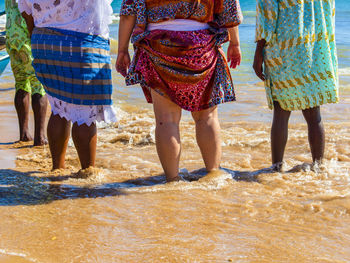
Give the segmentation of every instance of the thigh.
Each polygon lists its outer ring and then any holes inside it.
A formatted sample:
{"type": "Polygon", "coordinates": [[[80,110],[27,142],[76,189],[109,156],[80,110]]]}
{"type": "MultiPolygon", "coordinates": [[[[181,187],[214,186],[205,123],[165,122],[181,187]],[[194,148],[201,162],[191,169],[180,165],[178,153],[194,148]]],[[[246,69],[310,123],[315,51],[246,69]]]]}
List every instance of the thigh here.
{"type": "Polygon", "coordinates": [[[32,65],[32,58],[30,48],[28,49],[27,45],[24,45],[19,51],[15,48],[8,45],[7,50],[10,56],[11,62],[11,66],[15,80],[16,84],[16,90],[20,89],[25,91],[29,93],[32,93],[30,82],[31,78],[36,76],[32,65]]]}
{"type": "Polygon", "coordinates": [[[32,95],[37,94],[42,95],[40,96],[44,96],[46,94],[45,89],[44,89],[42,84],[41,83],[36,77],[35,75],[30,77],[30,83],[31,91],[32,95]]]}
{"type": "Polygon", "coordinates": [[[45,96],[45,91],[43,86],[36,76],[35,71],[32,65],[33,58],[32,56],[31,49],[30,45],[26,44],[24,44],[21,49],[22,63],[22,74],[25,78],[28,83],[27,85],[28,85],[32,95],[36,94],[40,94],[41,96],[45,96]]]}
{"type": "Polygon", "coordinates": [[[317,122],[321,121],[321,115],[320,106],[316,106],[316,107],[308,109],[302,110],[303,115],[305,119],[308,123],[311,122],[317,122]]]}
{"type": "Polygon", "coordinates": [[[278,101],[273,101],[274,108],[273,115],[275,119],[283,120],[288,121],[291,114],[291,111],[283,110],[278,101]]]}
{"type": "Polygon", "coordinates": [[[166,98],[161,95],[156,91],[152,89],[151,88],[151,93],[153,104],[154,111],[156,120],[160,122],[168,122],[179,123],[181,118],[181,107],[176,104],[170,100],[166,98]]]}

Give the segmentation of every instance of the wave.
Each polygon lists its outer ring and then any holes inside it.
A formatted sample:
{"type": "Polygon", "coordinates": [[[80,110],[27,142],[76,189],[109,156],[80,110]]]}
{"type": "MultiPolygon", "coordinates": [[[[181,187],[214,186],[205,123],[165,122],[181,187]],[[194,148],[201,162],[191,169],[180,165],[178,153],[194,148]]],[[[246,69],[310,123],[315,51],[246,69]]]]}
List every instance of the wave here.
{"type": "MultiPolygon", "coordinates": [[[[0,249],[0,255],[3,254],[1,255],[9,256],[13,259],[13,260],[20,258],[29,262],[38,262],[37,260],[28,258],[28,256],[26,254],[18,252],[19,253],[15,252],[12,252],[5,249],[0,249]],[[11,257],[16,257],[14,258],[11,257]]],[[[12,261],[14,262],[16,261],[12,261]]],[[[21,261],[22,263],[22,260],[21,261]]]]}
{"type": "Polygon", "coordinates": [[[0,27],[5,27],[6,23],[6,15],[2,15],[4,16],[0,16],[0,27]]]}
{"type": "Polygon", "coordinates": [[[119,13],[115,13],[112,15],[112,19],[113,23],[118,22],[119,22],[120,18],[120,17],[119,13]]]}
{"type": "Polygon", "coordinates": [[[256,15],[256,11],[243,11],[243,16],[246,17],[255,17],[256,15]]]}
{"type": "Polygon", "coordinates": [[[345,67],[347,68],[340,68],[339,71],[339,75],[342,76],[350,76],[350,67],[345,67]]]}

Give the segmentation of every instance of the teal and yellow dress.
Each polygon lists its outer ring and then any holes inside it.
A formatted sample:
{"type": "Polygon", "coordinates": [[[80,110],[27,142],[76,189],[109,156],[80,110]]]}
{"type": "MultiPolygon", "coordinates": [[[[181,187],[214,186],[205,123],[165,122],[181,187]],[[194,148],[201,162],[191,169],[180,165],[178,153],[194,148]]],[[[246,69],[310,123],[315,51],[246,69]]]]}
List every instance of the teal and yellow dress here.
{"type": "Polygon", "coordinates": [[[263,39],[267,41],[264,51],[264,60],[266,80],[265,85],[269,107],[273,109],[273,101],[278,101],[281,107],[288,111],[309,109],[324,104],[338,102],[338,68],[335,38],[335,0],[257,0],[257,14],[256,41],[263,39]]]}
{"type": "Polygon", "coordinates": [[[25,21],[22,17],[17,4],[16,0],[5,0],[6,20],[6,46],[11,62],[11,66],[15,80],[16,91],[23,90],[31,94],[36,94],[45,95],[45,91],[42,85],[36,77],[34,69],[32,65],[33,58],[31,50],[31,43],[27,27],[25,21]]]}

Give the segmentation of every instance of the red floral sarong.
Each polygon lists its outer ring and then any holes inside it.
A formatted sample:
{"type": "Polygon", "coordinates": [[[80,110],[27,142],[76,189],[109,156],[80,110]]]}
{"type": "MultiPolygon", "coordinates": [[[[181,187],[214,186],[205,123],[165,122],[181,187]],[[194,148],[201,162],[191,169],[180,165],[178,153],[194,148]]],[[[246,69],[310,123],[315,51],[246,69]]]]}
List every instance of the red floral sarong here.
{"type": "Polygon", "coordinates": [[[198,111],[209,108],[218,104],[235,100],[234,90],[229,69],[220,44],[218,44],[217,35],[209,30],[187,31],[177,31],[155,30],[150,32],[138,42],[134,43],[135,49],[135,54],[126,81],[128,85],[140,84],[148,102],[152,103],[150,88],[156,91],[160,94],[168,98],[182,108],[189,111],[198,111]]]}

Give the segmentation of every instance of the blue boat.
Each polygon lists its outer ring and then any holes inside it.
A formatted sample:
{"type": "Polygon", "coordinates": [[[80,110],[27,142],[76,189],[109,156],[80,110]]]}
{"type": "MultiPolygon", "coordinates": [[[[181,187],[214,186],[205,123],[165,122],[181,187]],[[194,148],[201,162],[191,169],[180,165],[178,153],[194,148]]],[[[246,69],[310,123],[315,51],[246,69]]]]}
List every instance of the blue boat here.
{"type": "MultiPolygon", "coordinates": [[[[4,48],[5,45],[6,31],[1,31],[0,34],[0,75],[3,73],[10,60],[9,56],[6,52],[4,48]]],[[[0,11],[0,16],[5,15],[5,13],[3,10],[1,13],[0,11]]]]}
{"type": "Polygon", "coordinates": [[[2,74],[8,64],[10,60],[10,58],[8,54],[7,55],[6,51],[0,51],[0,75],[2,74]]]}

